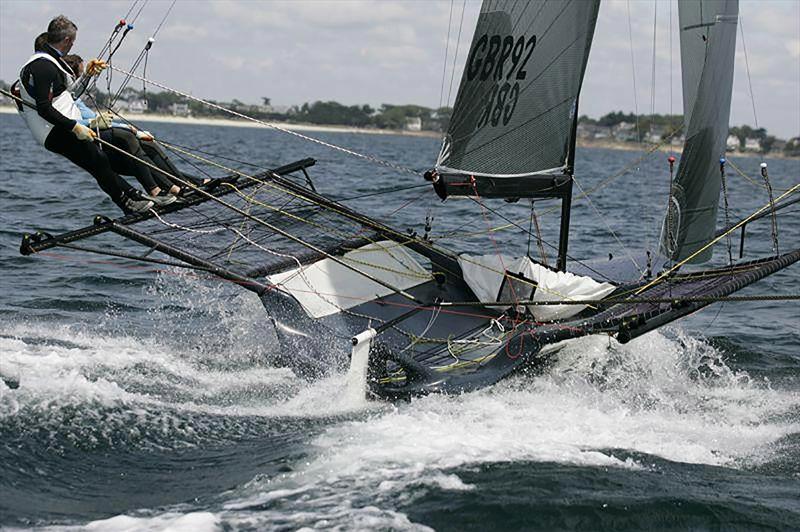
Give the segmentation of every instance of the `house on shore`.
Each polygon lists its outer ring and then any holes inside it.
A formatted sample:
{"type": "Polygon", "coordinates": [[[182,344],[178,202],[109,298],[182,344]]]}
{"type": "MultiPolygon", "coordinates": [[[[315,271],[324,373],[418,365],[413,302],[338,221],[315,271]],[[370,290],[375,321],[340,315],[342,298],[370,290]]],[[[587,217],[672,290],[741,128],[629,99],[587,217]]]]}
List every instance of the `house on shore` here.
{"type": "Polygon", "coordinates": [[[126,110],[130,114],[143,114],[148,108],[148,104],[146,100],[141,99],[137,99],[124,102],[120,102],[122,108],[126,110]]]}
{"type": "Polygon", "coordinates": [[[171,107],[171,111],[173,116],[179,116],[186,117],[190,115],[189,107],[187,103],[173,103],[171,107]]]}
{"type": "Polygon", "coordinates": [[[576,132],[578,138],[585,140],[599,140],[610,139],[612,136],[612,129],[611,127],[592,124],[579,123],[576,132]]]}
{"type": "Polygon", "coordinates": [[[404,129],[408,131],[413,131],[417,132],[422,130],[422,119],[419,117],[408,117],[405,122],[404,129]]]}

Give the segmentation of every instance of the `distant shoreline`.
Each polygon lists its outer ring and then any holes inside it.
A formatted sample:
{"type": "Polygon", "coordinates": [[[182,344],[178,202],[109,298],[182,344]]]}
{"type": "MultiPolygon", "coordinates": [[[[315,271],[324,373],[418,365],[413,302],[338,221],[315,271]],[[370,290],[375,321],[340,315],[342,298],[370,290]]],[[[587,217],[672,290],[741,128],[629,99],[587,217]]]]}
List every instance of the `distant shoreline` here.
{"type": "MultiPolygon", "coordinates": [[[[442,134],[432,131],[415,131],[384,129],[362,128],[340,125],[342,126],[279,122],[271,122],[259,123],[245,120],[205,117],[183,117],[154,113],[126,115],[131,122],[145,122],[196,125],[207,125],[233,127],[280,129],[296,131],[342,133],[370,134],[379,135],[396,135],[420,137],[439,138],[442,134]]],[[[13,106],[0,106],[0,114],[13,114],[17,112],[13,106]]]]}
{"type": "MultiPolygon", "coordinates": [[[[394,135],[429,138],[440,138],[442,133],[431,131],[415,131],[350,127],[352,126],[333,126],[314,124],[275,122],[264,122],[269,125],[244,120],[204,117],[182,117],[163,114],[145,114],[127,115],[132,121],[143,122],[195,125],[207,125],[232,127],[282,129],[291,131],[304,132],[344,133],[378,135],[394,135]]],[[[651,149],[652,145],[627,142],[586,140],[578,138],[577,146],[583,148],[599,148],[616,150],[645,152],[651,149]]],[[[682,146],[677,146],[666,144],[656,150],[678,154],[682,153],[682,146]]],[[[728,155],[740,157],[760,157],[757,152],[728,152],[728,155]]],[[[12,106],[0,106],[0,114],[14,114],[17,110],[12,106]]],[[[771,152],[765,155],[770,158],[794,158],[785,155],[781,152],[771,152]]]]}

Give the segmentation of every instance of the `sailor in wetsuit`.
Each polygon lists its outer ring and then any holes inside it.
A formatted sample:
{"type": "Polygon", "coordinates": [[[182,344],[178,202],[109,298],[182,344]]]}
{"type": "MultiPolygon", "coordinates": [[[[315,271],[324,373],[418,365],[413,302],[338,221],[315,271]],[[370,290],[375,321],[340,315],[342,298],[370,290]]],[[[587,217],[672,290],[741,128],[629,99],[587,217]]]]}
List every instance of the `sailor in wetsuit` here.
{"type": "MultiPolygon", "coordinates": [[[[105,112],[98,114],[91,110],[79,97],[74,102],[81,112],[82,118],[78,122],[89,127],[99,134],[101,139],[119,148],[122,152],[111,149],[106,152],[113,170],[122,175],[134,176],[149,194],[145,197],[160,206],[168,205],[176,201],[176,196],[181,190],[156,168],[170,173],[171,168],[162,169],[157,163],[149,157],[144,148],[145,141],[153,142],[152,136],[148,132],[138,130],[130,125],[113,121],[113,113],[105,112]]],[[[70,54],[62,57],[63,62],[67,64],[80,80],[84,73],[83,60],[79,55],[70,54]]]]}
{"type": "MultiPolygon", "coordinates": [[[[48,25],[47,42],[41,51],[36,53],[23,65],[20,75],[20,94],[23,100],[36,106],[36,112],[24,107],[20,112],[35,139],[48,150],[63,156],[93,175],[100,187],[125,213],[146,211],[154,205],[114,172],[106,154],[92,140],[97,136],[91,129],[78,122],[81,118],[80,110],[76,106],[68,89],[75,75],[60,58],[71,49],[77,34],[77,26],[64,16],[57,16],[48,25]]],[[[106,67],[104,63],[95,60],[89,63],[88,71],[94,75],[106,67]]]]}
{"type": "Polygon", "coordinates": [[[202,180],[181,172],[172,162],[150,132],[138,129],[129,123],[124,123],[114,120],[114,114],[109,111],[96,113],[87,106],[77,94],[86,87],[83,59],[74,53],[61,57],[78,78],[71,88],[75,103],[81,112],[82,118],[79,122],[89,127],[99,134],[100,138],[124,151],[107,150],[106,152],[113,170],[121,175],[130,175],[135,177],[148,193],[145,197],[160,206],[168,205],[176,201],[179,194],[190,193],[192,186],[183,189],[181,185],[205,186],[208,190],[213,188],[217,180],[209,179],[202,180]]]}

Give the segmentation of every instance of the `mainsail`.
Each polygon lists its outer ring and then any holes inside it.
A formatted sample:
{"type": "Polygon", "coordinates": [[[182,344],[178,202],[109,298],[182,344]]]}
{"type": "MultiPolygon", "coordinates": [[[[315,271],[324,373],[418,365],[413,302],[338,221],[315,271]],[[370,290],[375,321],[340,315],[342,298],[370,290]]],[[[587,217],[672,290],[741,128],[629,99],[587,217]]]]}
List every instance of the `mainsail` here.
{"type": "Polygon", "coordinates": [[[477,176],[514,177],[547,174],[562,174],[567,169],[578,99],[596,22],[599,0],[546,1],[486,0],[483,4],[454,107],[453,114],[437,164],[438,173],[454,173],[477,176]]]}
{"type": "Polygon", "coordinates": [[[717,213],[721,183],[719,159],[724,156],[730,109],[738,10],[738,0],[680,0],[679,7],[684,113],[686,138],[677,174],[672,186],[669,205],[663,226],[660,252],[674,260],[683,260],[692,256],[691,262],[704,262],[712,257],[712,248],[703,249],[715,236],[717,213]]]}

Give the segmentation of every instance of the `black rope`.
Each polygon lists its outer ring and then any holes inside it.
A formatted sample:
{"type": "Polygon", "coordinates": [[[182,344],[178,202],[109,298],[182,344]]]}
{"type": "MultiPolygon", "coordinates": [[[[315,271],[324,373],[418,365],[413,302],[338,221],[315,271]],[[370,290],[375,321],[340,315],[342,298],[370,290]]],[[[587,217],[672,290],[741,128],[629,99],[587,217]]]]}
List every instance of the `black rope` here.
{"type": "Polygon", "coordinates": [[[467,306],[503,307],[519,305],[530,306],[576,305],[609,306],[625,304],[668,303],[678,305],[685,303],[739,302],[770,301],[791,301],[800,300],[800,294],[780,294],[776,295],[764,294],[749,296],[725,296],[721,297],[703,296],[691,296],[672,298],[615,298],[604,300],[567,299],[556,301],[535,301],[531,300],[521,301],[479,302],[474,301],[444,302],[439,304],[444,307],[467,306]]]}
{"type": "MultiPolygon", "coordinates": [[[[729,206],[725,165],[725,158],[720,158],[720,172],[723,197],[725,227],[730,226],[729,206]]],[[[726,237],[726,244],[729,261],[729,265],[733,266],[732,249],[732,240],[730,232],[726,237]]]]}

